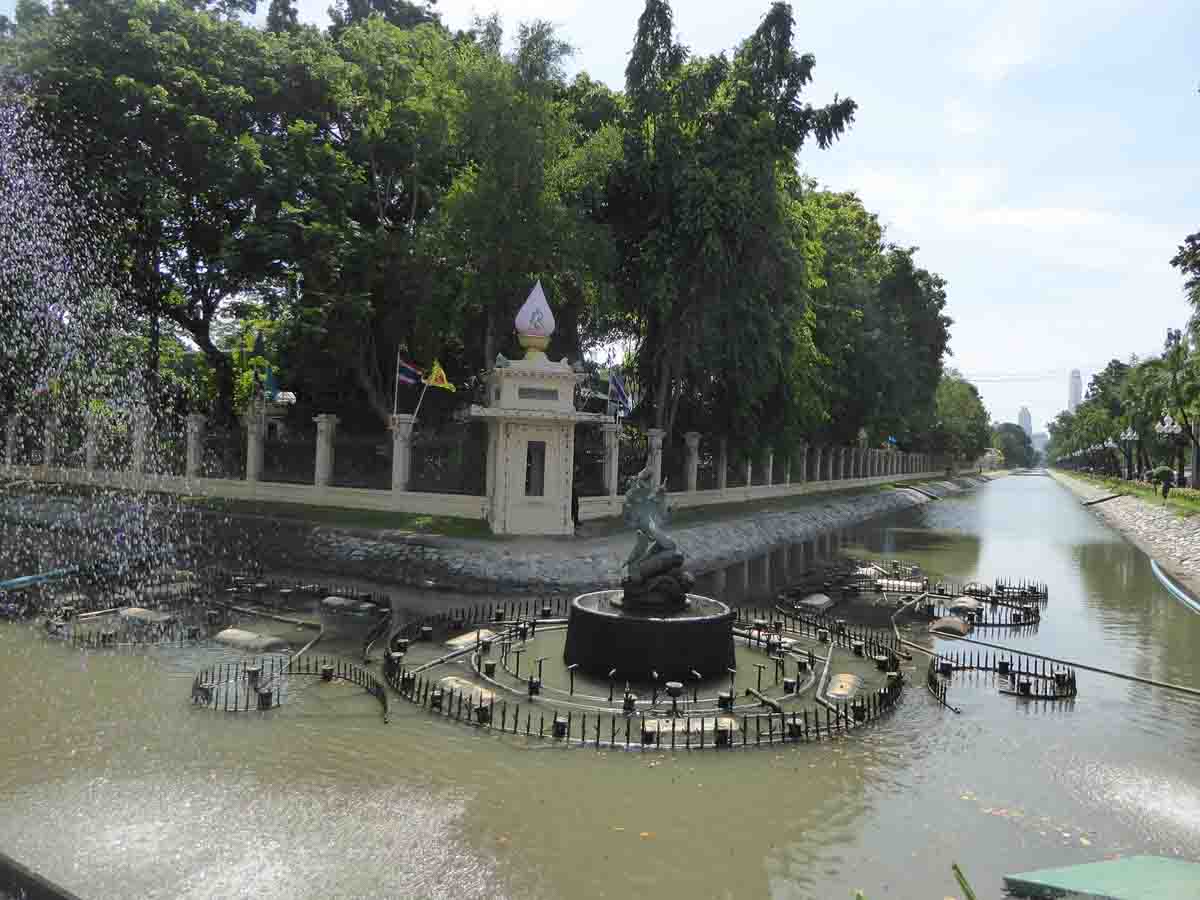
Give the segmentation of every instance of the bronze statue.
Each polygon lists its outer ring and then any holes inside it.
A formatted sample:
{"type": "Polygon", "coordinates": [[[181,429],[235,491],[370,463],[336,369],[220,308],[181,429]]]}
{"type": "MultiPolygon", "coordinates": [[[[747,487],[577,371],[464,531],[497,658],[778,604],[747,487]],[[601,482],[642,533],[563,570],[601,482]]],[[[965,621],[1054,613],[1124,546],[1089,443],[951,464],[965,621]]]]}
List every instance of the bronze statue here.
{"type": "Polygon", "coordinates": [[[631,479],[625,495],[623,513],[625,523],[637,530],[637,540],[624,565],[626,571],[631,572],[638,563],[659,551],[674,551],[678,548],[673,540],[659,530],[659,525],[668,522],[669,512],[666,501],[665,480],[655,488],[652,482],[652,471],[648,466],[631,479]]]}
{"type": "Polygon", "coordinates": [[[675,541],[662,531],[661,527],[669,519],[665,483],[653,484],[652,469],[648,466],[631,479],[624,498],[623,515],[625,523],[636,529],[636,542],[623,566],[627,576],[622,581],[624,605],[667,606],[682,606],[686,604],[686,595],[694,583],[693,577],[682,569],[684,558],[675,541]]]}

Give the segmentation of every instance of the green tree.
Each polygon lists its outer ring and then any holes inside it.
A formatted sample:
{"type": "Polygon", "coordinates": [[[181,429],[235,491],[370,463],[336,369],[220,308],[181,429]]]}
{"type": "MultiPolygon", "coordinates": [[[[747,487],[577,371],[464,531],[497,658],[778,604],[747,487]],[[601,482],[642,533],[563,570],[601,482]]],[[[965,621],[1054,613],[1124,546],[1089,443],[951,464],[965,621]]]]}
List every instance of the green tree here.
{"type": "Polygon", "coordinates": [[[432,8],[436,4],[436,0],[415,3],[408,0],[336,0],[328,11],[331,21],[330,34],[337,39],[345,29],[365,22],[373,16],[378,16],[391,25],[404,29],[439,22],[438,15],[432,8]]]}
{"type": "Polygon", "coordinates": [[[294,31],[299,28],[298,12],[295,5],[295,0],[271,0],[266,21],[266,28],[268,32],[278,33],[294,31]]]}
{"type": "Polygon", "coordinates": [[[233,428],[233,369],[213,339],[213,326],[223,305],[255,282],[261,274],[245,266],[240,244],[255,216],[255,201],[263,176],[262,139],[269,131],[269,109],[274,92],[272,50],[262,33],[231,20],[220,20],[179,0],[114,0],[101,4],[67,4],[57,10],[49,27],[41,30],[22,47],[20,61],[30,79],[28,91],[42,125],[71,152],[80,177],[100,186],[122,226],[136,312],[148,328],[146,372],[148,400],[158,397],[159,343],[164,320],[180,328],[200,349],[214,374],[217,425],[233,428]]]}
{"type": "Polygon", "coordinates": [[[1036,454],[1029,437],[1021,427],[1015,423],[1008,422],[997,425],[993,433],[993,446],[1003,454],[1008,465],[1027,468],[1034,466],[1036,454]]]}
{"type": "Polygon", "coordinates": [[[988,415],[976,388],[953,369],[947,369],[940,378],[936,391],[935,399],[937,420],[933,430],[934,451],[949,454],[959,460],[970,461],[976,459],[990,446],[992,434],[988,415]]]}
{"type": "Polygon", "coordinates": [[[626,73],[627,113],[623,164],[615,176],[609,212],[619,252],[618,289],[630,330],[640,338],[636,359],[647,423],[671,430],[682,401],[719,410],[723,428],[749,435],[794,365],[796,346],[803,358],[812,342],[805,304],[803,269],[783,181],[794,177],[794,158],[809,137],[826,148],[852,121],[855,104],[845,99],[818,109],[800,101],[816,60],[793,49],[794,21],[790,5],[774,3],[756,31],[732,55],[690,59],[674,38],[671,8],[664,0],[646,0],[626,73]]]}

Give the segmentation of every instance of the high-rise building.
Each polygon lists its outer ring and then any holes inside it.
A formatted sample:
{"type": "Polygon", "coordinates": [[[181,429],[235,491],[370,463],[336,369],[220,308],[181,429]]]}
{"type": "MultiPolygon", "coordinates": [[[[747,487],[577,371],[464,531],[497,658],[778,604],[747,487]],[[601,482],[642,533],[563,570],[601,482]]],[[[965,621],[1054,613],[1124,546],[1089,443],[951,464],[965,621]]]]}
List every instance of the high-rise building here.
{"type": "Polygon", "coordinates": [[[1026,406],[1021,406],[1018,416],[1018,423],[1028,437],[1032,439],[1032,420],[1030,411],[1026,406]]]}
{"type": "Polygon", "coordinates": [[[1082,398],[1082,381],[1080,371],[1076,369],[1071,371],[1069,378],[1069,388],[1068,411],[1073,413],[1081,402],[1082,398]]]}

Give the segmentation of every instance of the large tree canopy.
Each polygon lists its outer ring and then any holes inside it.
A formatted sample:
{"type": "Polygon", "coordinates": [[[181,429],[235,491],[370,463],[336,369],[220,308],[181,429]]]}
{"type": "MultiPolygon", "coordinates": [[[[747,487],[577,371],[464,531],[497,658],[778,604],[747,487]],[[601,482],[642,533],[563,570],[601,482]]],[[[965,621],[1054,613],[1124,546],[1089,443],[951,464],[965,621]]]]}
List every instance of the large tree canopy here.
{"type": "MultiPolygon", "coordinates": [[[[807,102],[816,61],[797,47],[794,12],[785,2],[770,5],[756,30],[726,54],[695,56],[678,43],[668,2],[648,0],[636,26],[624,91],[611,90],[583,73],[567,78],[570,45],[546,21],[515,23],[508,34],[494,15],[457,34],[442,26],[433,4],[400,0],[335,0],[327,30],[300,25],[294,0],[271,0],[262,30],[245,23],[246,0],[100,0],[47,6],[20,0],[14,21],[0,23],[0,61],[8,87],[25,99],[37,129],[60,149],[72,178],[90,187],[112,228],[108,258],[128,285],[119,296],[123,359],[141,358],[149,400],[166,381],[209,409],[231,432],[249,387],[257,333],[288,387],[300,396],[296,417],[336,408],[348,427],[378,431],[392,409],[396,355],[423,366],[438,358],[454,381],[469,385],[501,354],[516,353],[511,317],[536,279],[543,281],[559,323],[550,354],[573,361],[622,340],[634,346],[626,372],[643,424],[729,435],[746,454],[809,439],[968,453],[979,445],[974,401],[942,371],[949,336],[945,281],[921,265],[915,248],[892,246],[863,198],[823,189],[796,168],[806,144],[829,150],[857,115],[854,101],[807,102]]],[[[436,420],[472,394],[431,396],[425,408],[436,420]]]]}

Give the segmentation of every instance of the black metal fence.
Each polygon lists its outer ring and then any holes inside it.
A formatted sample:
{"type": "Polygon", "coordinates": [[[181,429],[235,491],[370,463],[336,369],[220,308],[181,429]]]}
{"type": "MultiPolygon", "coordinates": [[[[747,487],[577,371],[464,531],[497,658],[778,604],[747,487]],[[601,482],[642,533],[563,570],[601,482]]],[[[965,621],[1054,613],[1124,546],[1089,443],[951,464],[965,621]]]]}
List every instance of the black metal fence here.
{"type": "Polygon", "coordinates": [[[931,656],[927,673],[927,684],[931,693],[944,705],[958,712],[947,700],[949,682],[955,672],[965,671],[995,673],[998,677],[1007,681],[1007,687],[1000,687],[1000,693],[1022,698],[1053,701],[1072,699],[1077,696],[1077,677],[1074,668],[1048,665],[1046,660],[1012,651],[1000,652],[984,649],[939,653],[931,656]]]}
{"type": "Polygon", "coordinates": [[[386,688],[369,672],[360,666],[339,658],[306,654],[285,661],[279,657],[264,657],[220,664],[202,671],[193,677],[191,699],[193,704],[227,712],[267,711],[281,705],[288,678],[296,677],[317,677],[326,682],[342,680],[360,687],[379,701],[385,722],[389,716],[389,702],[386,688]]]}
{"type": "MultiPolygon", "coordinates": [[[[715,708],[706,714],[666,719],[641,712],[603,712],[572,708],[561,710],[533,700],[523,703],[496,698],[496,692],[477,685],[466,687],[445,686],[433,670],[454,658],[481,652],[480,646],[467,647],[411,669],[395,663],[385,664],[385,681],[406,699],[427,711],[483,730],[577,745],[619,749],[717,749],[808,742],[841,735],[890,711],[899,700],[902,687],[894,636],[885,631],[849,627],[840,621],[762,609],[738,611],[737,624],[757,628],[759,643],[769,647],[767,630],[805,635],[827,627],[830,642],[849,647],[857,654],[887,656],[890,674],[885,686],[845,702],[826,702],[822,709],[740,714],[715,708]]],[[[432,641],[476,623],[503,625],[504,639],[519,639],[536,627],[536,621],[560,621],[569,610],[570,596],[553,595],[540,598],[460,607],[406,624],[392,637],[432,641]]]]}

